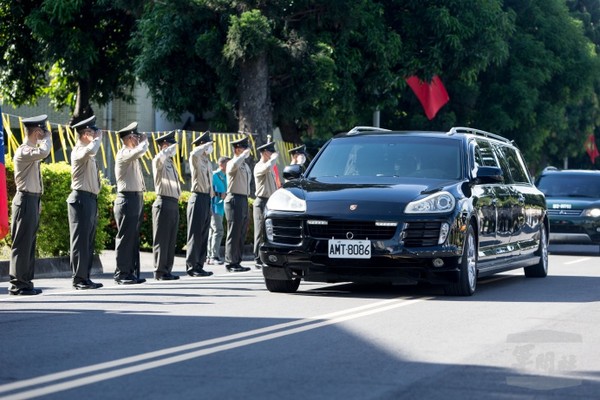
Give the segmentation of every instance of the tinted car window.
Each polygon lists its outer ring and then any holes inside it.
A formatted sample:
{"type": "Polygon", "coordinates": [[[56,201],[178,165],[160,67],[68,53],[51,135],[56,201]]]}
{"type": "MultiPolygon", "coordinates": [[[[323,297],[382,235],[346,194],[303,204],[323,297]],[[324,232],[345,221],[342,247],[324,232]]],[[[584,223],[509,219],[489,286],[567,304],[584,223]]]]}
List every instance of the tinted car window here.
{"type": "Polygon", "coordinates": [[[553,197],[579,197],[600,198],[600,176],[591,175],[587,176],[582,174],[576,175],[558,173],[556,174],[543,175],[539,180],[537,186],[546,196],[553,197]]]}
{"type": "Polygon", "coordinates": [[[318,179],[322,177],[345,176],[374,177],[407,177],[441,179],[460,179],[461,173],[460,142],[456,140],[427,137],[393,136],[375,141],[366,136],[333,140],[320,155],[318,161],[307,175],[307,179],[318,179]]]}
{"type": "Polygon", "coordinates": [[[503,146],[501,149],[506,159],[512,178],[515,183],[530,183],[529,175],[528,174],[521,159],[520,158],[516,150],[510,147],[503,146]]]}
{"type": "Polygon", "coordinates": [[[490,143],[484,140],[476,140],[477,146],[475,152],[475,161],[478,166],[484,166],[499,167],[497,161],[490,143]]]}

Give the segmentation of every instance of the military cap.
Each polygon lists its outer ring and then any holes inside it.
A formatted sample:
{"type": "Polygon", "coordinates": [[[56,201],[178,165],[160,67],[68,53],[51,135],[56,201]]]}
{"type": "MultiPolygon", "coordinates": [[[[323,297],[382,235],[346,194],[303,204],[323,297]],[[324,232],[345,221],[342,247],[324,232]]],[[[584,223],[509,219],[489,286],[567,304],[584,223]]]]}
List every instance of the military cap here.
{"type": "Polygon", "coordinates": [[[247,136],[237,140],[236,141],[232,141],[231,144],[234,148],[240,147],[244,148],[248,148],[250,147],[248,138],[247,136]]]}
{"type": "Polygon", "coordinates": [[[191,143],[194,145],[197,145],[211,142],[213,141],[211,137],[211,133],[210,131],[206,131],[203,133],[191,143]]]}
{"type": "Polygon", "coordinates": [[[156,143],[160,143],[164,141],[171,144],[177,143],[175,136],[176,131],[174,130],[173,130],[162,136],[155,138],[156,143]]]}
{"type": "Polygon", "coordinates": [[[275,142],[269,142],[257,148],[257,150],[261,152],[264,151],[268,151],[272,153],[276,152],[275,146],[275,142]]]}
{"type": "Polygon", "coordinates": [[[41,115],[22,119],[22,123],[28,128],[38,127],[45,128],[46,128],[47,117],[46,113],[41,115]]]}
{"type": "Polygon", "coordinates": [[[86,129],[97,130],[99,129],[95,126],[96,118],[94,114],[93,116],[77,123],[78,124],[74,124],[71,128],[76,130],[79,132],[84,130],[86,129]]]}
{"type": "Polygon", "coordinates": [[[306,149],[305,145],[301,145],[301,146],[296,147],[289,150],[288,153],[291,155],[298,154],[296,153],[306,154],[306,149]]]}
{"type": "Polygon", "coordinates": [[[124,128],[123,128],[116,133],[118,133],[120,138],[124,138],[126,136],[130,134],[138,134],[137,128],[138,124],[137,122],[132,122],[131,124],[124,128]]]}

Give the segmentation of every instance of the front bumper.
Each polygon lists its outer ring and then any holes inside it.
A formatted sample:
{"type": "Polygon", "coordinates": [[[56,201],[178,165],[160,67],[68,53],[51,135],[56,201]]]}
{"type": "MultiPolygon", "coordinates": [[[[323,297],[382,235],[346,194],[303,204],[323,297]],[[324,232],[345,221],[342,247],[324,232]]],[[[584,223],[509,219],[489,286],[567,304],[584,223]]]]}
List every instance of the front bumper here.
{"type": "Polygon", "coordinates": [[[582,217],[560,217],[550,216],[549,220],[550,224],[550,233],[549,238],[550,242],[555,243],[586,244],[595,243],[600,243],[600,218],[582,217]]]}
{"type": "Polygon", "coordinates": [[[441,283],[457,282],[461,250],[460,246],[450,245],[413,249],[405,248],[396,241],[372,241],[372,255],[370,259],[349,259],[329,258],[327,251],[329,240],[304,238],[301,245],[293,247],[276,245],[268,243],[263,244],[260,249],[260,257],[264,264],[263,274],[266,279],[282,279],[287,280],[300,277],[306,281],[333,283],[338,282],[376,283],[383,282],[399,284],[411,284],[420,282],[441,283]],[[433,267],[433,259],[443,260],[443,266],[433,267]]]}

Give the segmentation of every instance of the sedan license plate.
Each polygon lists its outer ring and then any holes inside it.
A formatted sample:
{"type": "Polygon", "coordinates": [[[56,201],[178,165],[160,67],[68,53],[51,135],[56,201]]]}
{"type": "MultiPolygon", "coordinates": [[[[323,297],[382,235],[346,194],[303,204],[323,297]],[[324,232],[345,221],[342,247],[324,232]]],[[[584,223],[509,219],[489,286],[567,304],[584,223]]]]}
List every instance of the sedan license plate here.
{"type": "Polygon", "coordinates": [[[329,258],[337,258],[360,259],[371,259],[371,240],[346,240],[330,239],[328,242],[328,254],[329,258]]]}

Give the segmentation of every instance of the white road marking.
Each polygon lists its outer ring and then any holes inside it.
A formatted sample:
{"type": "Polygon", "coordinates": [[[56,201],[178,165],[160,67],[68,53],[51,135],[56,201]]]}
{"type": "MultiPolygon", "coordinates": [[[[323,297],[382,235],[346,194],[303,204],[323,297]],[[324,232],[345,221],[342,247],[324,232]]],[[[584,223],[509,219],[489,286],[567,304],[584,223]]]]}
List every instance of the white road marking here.
{"type": "Polygon", "coordinates": [[[580,258],[572,261],[566,262],[565,261],[564,265],[570,265],[591,260],[590,256],[585,258],[580,258]]]}
{"type": "Polygon", "coordinates": [[[403,307],[427,300],[433,299],[433,297],[413,298],[400,297],[313,317],[257,329],[226,336],[155,351],[111,361],[19,381],[0,386],[0,393],[5,393],[49,383],[50,385],[10,394],[0,399],[15,399],[32,398],[75,388],[106,380],[111,379],[200,357],[307,331],[403,307]],[[69,378],[76,377],[85,374],[91,375],[59,383],[52,383],[69,378]],[[140,363],[135,365],[125,366],[134,363],[140,363]],[[99,372],[110,368],[110,371],[99,372]]]}

